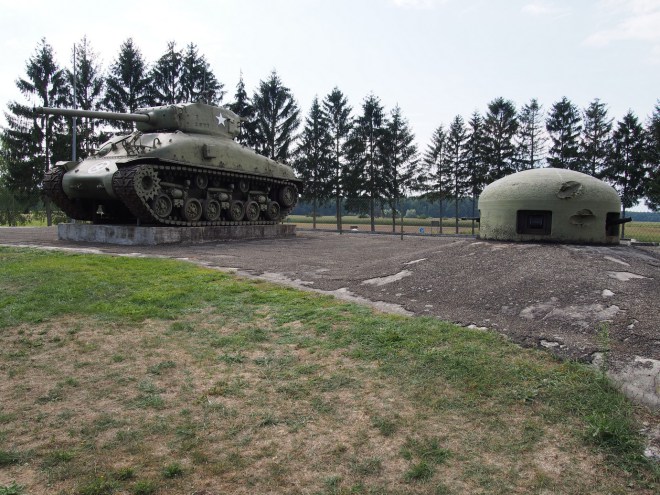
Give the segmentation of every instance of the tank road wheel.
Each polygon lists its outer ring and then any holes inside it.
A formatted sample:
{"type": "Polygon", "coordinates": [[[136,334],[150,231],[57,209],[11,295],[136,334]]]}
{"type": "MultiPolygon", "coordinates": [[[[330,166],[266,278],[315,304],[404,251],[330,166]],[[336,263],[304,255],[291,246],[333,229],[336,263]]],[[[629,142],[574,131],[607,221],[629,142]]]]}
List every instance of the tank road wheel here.
{"type": "Polygon", "coordinates": [[[295,188],[289,185],[285,185],[279,192],[279,200],[282,205],[286,208],[293,206],[296,202],[297,198],[297,192],[295,188]]]}
{"type": "Polygon", "coordinates": [[[136,172],[134,176],[134,188],[138,196],[144,200],[150,200],[156,197],[159,193],[161,188],[160,185],[160,179],[154,169],[150,166],[141,166],[136,172]]]}
{"type": "Polygon", "coordinates": [[[268,203],[267,208],[265,214],[268,220],[275,221],[279,219],[280,213],[280,208],[279,204],[275,201],[272,201],[268,203]]]}
{"type": "Polygon", "coordinates": [[[258,203],[254,201],[248,201],[245,206],[245,214],[246,220],[250,221],[254,221],[258,220],[260,213],[260,207],[258,203]]]}
{"type": "Polygon", "coordinates": [[[236,200],[231,202],[228,212],[228,216],[230,220],[238,222],[242,220],[245,213],[244,203],[236,200]]]}
{"type": "Polygon", "coordinates": [[[182,213],[184,219],[190,222],[194,222],[198,221],[201,217],[203,212],[202,204],[198,199],[194,198],[188,198],[185,202],[183,206],[182,213]]]}
{"type": "Polygon", "coordinates": [[[203,202],[203,215],[205,219],[209,221],[213,221],[217,220],[220,216],[221,212],[221,207],[220,203],[216,200],[212,199],[208,199],[203,202]]]}
{"type": "Polygon", "coordinates": [[[171,199],[168,195],[164,194],[160,194],[153,200],[152,204],[152,208],[155,214],[158,218],[165,219],[171,214],[173,208],[173,204],[171,199]]]}
{"type": "Polygon", "coordinates": [[[244,180],[240,180],[238,184],[239,191],[245,194],[246,193],[249,191],[249,184],[248,182],[244,180]]]}
{"type": "Polygon", "coordinates": [[[204,190],[207,188],[208,184],[208,176],[203,174],[196,174],[194,182],[195,182],[195,186],[199,189],[204,190]]]}

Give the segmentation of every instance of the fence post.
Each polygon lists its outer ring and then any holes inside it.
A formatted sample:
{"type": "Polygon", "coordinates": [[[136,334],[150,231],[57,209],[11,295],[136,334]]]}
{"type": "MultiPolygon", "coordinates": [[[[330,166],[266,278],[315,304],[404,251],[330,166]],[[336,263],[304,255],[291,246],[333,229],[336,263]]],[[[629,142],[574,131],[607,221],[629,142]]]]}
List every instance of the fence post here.
{"type": "MultiPolygon", "coordinates": [[[[624,239],[625,235],[625,223],[622,223],[621,226],[621,232],[620,239],[624,239]]],[[[620,213],[620,218],[624,218],[625,216],[625,206],[624,208],[621,214],[620,213]]]]}

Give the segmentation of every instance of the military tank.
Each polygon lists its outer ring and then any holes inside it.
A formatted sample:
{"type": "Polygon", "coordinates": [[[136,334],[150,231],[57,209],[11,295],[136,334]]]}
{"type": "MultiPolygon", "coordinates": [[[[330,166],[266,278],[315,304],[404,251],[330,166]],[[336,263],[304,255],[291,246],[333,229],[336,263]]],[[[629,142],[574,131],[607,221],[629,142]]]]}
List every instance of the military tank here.
{"type": "Polygon", "coordinates": [[[301,183],[290,167],[260,155],[233,140],[240,130],[240,117],[226,108],[199,102],[138,109],[135,114],[39,107],[35,113],[131,122],[136,122],[136,131],[126,135],[115,135],[83,161],[57,162],[44,176],[44,194],[71,218],[99,223],[131,223],[178,226],[237,225],[261,225],[279,223],[296,204],[301,183]]]}

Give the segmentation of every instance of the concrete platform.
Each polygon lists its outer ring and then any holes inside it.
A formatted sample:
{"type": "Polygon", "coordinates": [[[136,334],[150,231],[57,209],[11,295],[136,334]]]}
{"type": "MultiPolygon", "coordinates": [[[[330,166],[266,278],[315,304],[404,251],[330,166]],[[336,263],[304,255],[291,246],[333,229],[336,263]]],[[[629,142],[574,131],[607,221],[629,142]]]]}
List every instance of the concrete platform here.
{"type": "Polygon", "coordinates": [[[124,245],[198,244],[223,241],[257,239],[270,239],[294,237],[296,226],[291,224],[224,226],[186,227],[112,225],[72,224],[67,223],[57,225],[58,239],[68,241],[124,245]]]}

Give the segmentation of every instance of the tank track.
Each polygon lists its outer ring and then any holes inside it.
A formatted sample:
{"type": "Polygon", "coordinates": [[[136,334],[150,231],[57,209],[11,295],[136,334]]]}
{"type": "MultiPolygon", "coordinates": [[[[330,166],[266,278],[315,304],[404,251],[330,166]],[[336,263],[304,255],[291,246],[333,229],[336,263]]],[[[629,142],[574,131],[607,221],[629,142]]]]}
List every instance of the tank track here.
{"type": "MultiPolygon", "coordinates": [[[[287,180],[214,169],[202,169],[192,166],[162,163],[138,163],[122,167],[113,175],[112,182],[114,192],[123,204],[141,223],[180,226],[224,226],[247,225],[271,225],[280,223],[296,205],[298,197],[298,187],[295,182],[287,180]],[[269,198],[286,186],[294,187],[295,197],[292,204],[286,208],[280,205],[280,212],[277,219],[271,220],[262,218],[263,212],[259,214],[259,219],[251,221],[247,220],[238,221],[222,218],[212,221],[203,219],[194,221],[178,218],[176,214],[169,215],[165,218],[157,215],[151,205],[153,198],[151,193],[136,185],[136,180],[144,176],[144,166],[155,170],[157,187],[160,188],[160,181],[167,185],[170,181],[180,184],[190,183],[197,174],[207,176],[209,184],[220,184],[224,187],[244,181],[252,185],[251,190],[270,190],[269,198]]],[[[205,189],[196,189],[193,185],[190,192],[193,198],[205,193],[205,189]]],[[[243,195],[248,197],[248,192],[244,190],[243,195]]],[[[189,192],[185,191],[183,199],[189,192]]]]}
{"type": "Polygon", "coordinates": [[[91,211],[79,203],[68,198],[64,192],[62,185],[63,177],[67,170],[60,166],[55,166],[45,173],[43,181],[43,194],[47,197],[69,217],[78,220],[94,220],[94,210],[91,211]]]}

